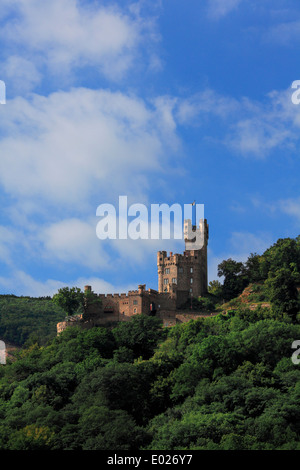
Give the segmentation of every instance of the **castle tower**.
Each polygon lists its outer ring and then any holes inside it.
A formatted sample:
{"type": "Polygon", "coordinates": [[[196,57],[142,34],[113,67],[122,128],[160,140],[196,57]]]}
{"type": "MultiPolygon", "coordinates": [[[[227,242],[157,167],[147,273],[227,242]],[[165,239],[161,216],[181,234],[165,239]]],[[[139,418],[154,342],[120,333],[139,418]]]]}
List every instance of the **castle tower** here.
{"type": "Polygon", "coordinates": [[[184,220],[184,230],[185,250],[183,254],[173,254],[172,251],[168,257],[166,251],[160,251],[157,255],[158,277],[158,293],[164,293],[175,294],[177,299],[177,307],[184,303],[188,298],[201,296],[207,292],[207,247],[209,235],[207,219],[200,219],[199,223],[199,227],[193,226],[191,220],[184,220]]]}

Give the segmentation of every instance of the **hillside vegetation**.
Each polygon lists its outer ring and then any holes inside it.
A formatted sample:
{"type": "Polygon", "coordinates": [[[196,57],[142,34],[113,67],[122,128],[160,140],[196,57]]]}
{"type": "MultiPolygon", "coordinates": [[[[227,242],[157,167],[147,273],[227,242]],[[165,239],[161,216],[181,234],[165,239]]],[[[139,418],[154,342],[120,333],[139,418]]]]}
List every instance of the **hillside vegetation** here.
{"type": "Polygon", "coordinates": [[[58,322],[63,321],[66,315],[64,311],[54,303],[50,297],[35,298],[29,297],[18,297],[14,295],[0,295],[0,339],[6,342],[11,343],[17,346],[22,346],[26,343],[33,343],[46,344],[48,340],[54,338],[56,334],[56,326],[58,322]]]}
{"type": "Polygon", "coordinates": [[[70,328],[44,345],[32,344],[17,353],[16,360],[0,368],[0,449],[44,450],[48,449],[101,450],[181,450],[212,449],[239,450],[300,449],[300,365],[292,361],[293,341],[300,340],[299,303],[300,244],[298,239],[281,239],[262,255],[251,255],[245,264],[227,260],[219,265],[219,274],[225,279],[222,285],[217,282],[211,283],[209,295],[202,299],[194,299],[205,308],[210,304],[219,314],[163,329],[158,318],[138,315],[131,320],[110,328],[99,327],[88,330],[70,328]]]}

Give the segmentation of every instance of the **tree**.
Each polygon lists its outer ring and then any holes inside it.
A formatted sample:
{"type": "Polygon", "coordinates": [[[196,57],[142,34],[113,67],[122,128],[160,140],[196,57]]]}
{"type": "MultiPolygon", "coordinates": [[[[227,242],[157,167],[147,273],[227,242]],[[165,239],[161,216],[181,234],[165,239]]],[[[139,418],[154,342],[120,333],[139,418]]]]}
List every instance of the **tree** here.
{"type": "Polygon", "coordinates": [[[217,297],[222,297],[222,284],[217,280],[212,280],[214,281],[210,281],[208,287],[208,292],[213,295],[217,297]]]}
{"type": "Polygon", "coordinates": [[[247,260],[245,264],[246,271],[249,282],[257,282],[263,280],[262,270],[261,267],[262,261],[262,257],[256,253],[251,253],[247,260]]]}
{"type": "Polygon", "coordinates": [[[300,246],[296,239],[287,238],[283,239],[279,239],[275,244],[265,251],[262,257],[262,272],[265,279],[267,278],[270,271],[274,272],[281,268],[285,268],[290,269],[292,262],[295,269],[300,273],[300,246]]]}
{"type": "Polygon", "coordinates": [[[159,340],[163,338],[164,333],[161,327],[162,325],[161,320],[155,317],[149,317],[145,315],[135,315],[130,322],[121,322],[113,331],[118,347],[125,347],[132,350],[135,358],[142,356],[144,359],[148,359],[153,353],[159,340]]]}
{"type": "Polygon", "coordinates": [[[294,276],[290,269],[284,267],[274,272],[270,272],[267,281],[266,280],[267,289],[270,301],[272,303],[272,307],[275,313],[283,314],[286,313],[294,319],[299,311],[299,306],[298,293],[296,285],[294,276]]]}
{"type": "Polygon", "coordinates": [[[58,293],[54,295],[52,299],[54,303],[62,308],[67,314],[69,316],[73,315],[77,311],[79,307],[83,307],[84,298],[84,294],[79,288],[75,287],[69,288],[70,287],[65,287],[58,290],[58,293]]]}
{"type": "Polygon", "coordinates": [[[218,265],[218,276],[220,277],[224,276],[223,291],[223,297],[225,300],[229,300],[235,297],[240,294],[249,282],[247,278],[245,268],[242,262],[238,262],[230,258],[230,259],[224,261],[218,265]]]}

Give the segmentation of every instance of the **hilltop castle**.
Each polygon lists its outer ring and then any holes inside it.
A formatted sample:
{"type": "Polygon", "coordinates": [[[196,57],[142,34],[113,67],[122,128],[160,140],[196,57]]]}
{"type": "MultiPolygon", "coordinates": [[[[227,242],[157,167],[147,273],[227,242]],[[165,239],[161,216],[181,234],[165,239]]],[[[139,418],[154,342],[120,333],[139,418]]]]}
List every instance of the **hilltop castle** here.
{"type": "Polygon", "coordinates": [[[133,315],[140,314],[155,315],[162,319],[164,326],[170,326],[182,321],[186,321],[200,315],[196,313],[186,312],[187,305],[193,298],[201,296],[207,292],[207,247],[209,235],[207,219],[200,219],[198,227],[192,225],[191,220],[184,220],[184,232],[185,250],[183,254],[173,254],[171,251],[168,257],[166,251],[158,251],[157,256],[158,280],[158,290],[146,289],[145,284],[139,285],[137,290],[119,294],[95,294],[90,286],[85,286],[86,301],[83,315],[71,318],[57,325],[57,332],[59,333],[69,326],[80,324],[83,328],[107,324],[111,322],[126,321],[130,320],[133,315]]]}

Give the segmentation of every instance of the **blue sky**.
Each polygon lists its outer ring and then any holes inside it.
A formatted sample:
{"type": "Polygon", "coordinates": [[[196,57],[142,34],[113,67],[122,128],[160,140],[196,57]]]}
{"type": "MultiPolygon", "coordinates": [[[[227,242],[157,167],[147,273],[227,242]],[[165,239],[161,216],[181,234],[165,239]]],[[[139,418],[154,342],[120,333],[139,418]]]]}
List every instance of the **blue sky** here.
{"type": "Polygon", "coordinates": [[[194,201],[205,205],[205,215],[210,227],[209,252],[209,280],[217,279],[217,264],[228,257],[245,261],[251,252],[261,253],[279,238],[296,237],[300,231],[299,154],[300,132],[300,106],[292,104],[292,82],[300,78],[300,6],[297,0],[170,0],[110,1],[88,0],[2,0],[0,18],[0,79],[6,82],[6,105],[0,105],[0,293],[38,296],[54,294],[59,287],[90,284],[96,292],[125,292],[141,283],[157,289],[156,250],[183,252],[183,240],[99,240],[96,235],[96,208],[103,203],[118,204],[119,195],[127,195],[129,203],[144,203],[150,210],[151,204],[187,204],[194,201]]]}

